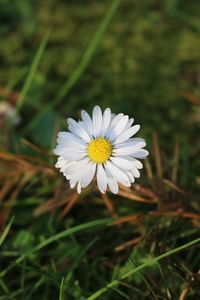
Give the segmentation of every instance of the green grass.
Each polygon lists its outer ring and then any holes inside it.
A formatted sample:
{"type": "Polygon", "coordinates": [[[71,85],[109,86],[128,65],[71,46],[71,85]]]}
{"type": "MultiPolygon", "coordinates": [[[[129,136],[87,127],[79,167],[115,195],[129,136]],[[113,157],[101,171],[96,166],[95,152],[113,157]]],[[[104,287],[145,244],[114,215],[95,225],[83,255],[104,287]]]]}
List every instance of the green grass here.
{"type": "Polygon", "coordinates": [[[48,31],[46,35],[44,37],[40,44],[36,54],[33,60],[33,62],[30,68],[29,74],[28,74],[25,82],[21,92],[18,100],[16,104],[17,113],[19,114],[29,90],[36,73],[37,69],[38,66],[41,60],[43,55],[50,35],[50,31],[48,31]]]}
{"type": "Polygon", "coordinates": [[[199,33],[200,23],[198,13],[200,6],[198,1],[167,0],[163,1],[146,0],[64,1],[57,0],[15,1],[11,4],[0,0],[0,56],[1,60],[0,75],[0,101],[9,101],[15,108],[22,121],[17,125],[0,117],[0,254],[0,300],[44,300],[53,299],[64,300],[109,299],[200,300],[199,286],[200,282],[199,273],[200,262],[199,241],[200,214],[199,195],[199,104],[199,70],[200,50],[199,33]],[[54,168],[56,158],[50,155],[55,143],[57,130],[66,130],[65,118],[72,117],[79,119],[82,107],[90,112],[96,103],[103,108],[108,106],[116,113],[121,112],[129,114],[141,127],[140,135],[147,139],[147,147],[150,153],[149,163],[152,170],[152,179],[147,164],[133,189],[140,189],[139,196],[149,198],[149,191],[159,198],[158,202],[149,203],[134,201],[125,196],[107,194],[118,217],[113,218],[100,194],[93,185],[82,193],[79,200],[67,215],[63,216],[66,206],[74,196],[65,179],[54,168]],[[139,215],[140,219],[134,222],[125,222],[120,225],[113,225],[123,217],[139,215]],[[179,189],[162,180],[162,176],[177,185],[179,189]],[[38,147],[36,149],[21,138],[26,139],[38,147]],[[157,137],[152,138],[153,131],[157,133],[157,137]]]}
{"type": "MultiPolygon", "coordinates": [[[[137,272],[138,272],[144,268],[150,266],[154,264],[160,260],[188,247],[195,244],[200,242],[200,238],[199,238],[179,247],[173,249],[154,258],[153,258],[148,262],[141,265],[140,265],[134,269],[124,274],[120,279],[111,281],[110,283],[103,288],[98,291],[86,299],[88,300],[92,300],[96,299],[104,293],[115,286],[116,285],[120,284],[120,280],[121,281],[132,275],[137,272]]],[[[151,288],[148,285],[149,289],[151,288]]]]}

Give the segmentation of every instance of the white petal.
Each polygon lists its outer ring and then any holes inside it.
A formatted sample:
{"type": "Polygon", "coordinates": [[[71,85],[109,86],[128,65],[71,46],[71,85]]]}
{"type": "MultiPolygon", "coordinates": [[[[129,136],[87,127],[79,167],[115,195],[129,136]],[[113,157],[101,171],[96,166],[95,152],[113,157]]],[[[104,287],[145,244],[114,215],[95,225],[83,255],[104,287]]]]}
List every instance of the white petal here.
{"type": "Polygon", "coordinates": [[[138,151],[133,154],[134,157],[137,158],[143,159],[147,157],[146,156],[150,153],[147,151],[148,150],[142,149],[138,151]]]}
{"type": "Polygon", "coordinates": [[[122,169],[127,170],[125,169],[130,170],[135,167],[138,169],[142,169],[143,168],[143,164],[137,159],[133,158],[135,157],[127,156],[114,156],[116,157],[111,157],[110,160],[115,164],[122,169]],[[128,163],[130,165],[128,166],[124,165],[124,163],[128,163]]]}
{"type": "Polygon", "coordinates": [[[134,121],[134,118],[130,118],[126,126],[125,130],[129,129],[132,125],[134,121]]]}
{"type": "Polygon", "coordinates": [[[117,194],[119,190],[118,186],[117,181],[113,178],[108,177],[108,185],[112,193],[117,194]]]}
{"type": "Polygon", "coordinates": [[[121,145],[116,146],[113,150],[113,155],[131,155],[139,150],[146,145],[144,139],[140,138],[133,138],[135,139],[130,139],[128,142],[120,144],[121,145]]]}
{"type": "Polygon", "coordinates": [[[65,165],[64,165],[60,168],[60,172],[62,172],[65,176],[69,176],[66,174],[65,173],[67,168],[75,163],[73,162],[75,161],[68,161],[70,162],[66,162],[65,165]]]}
{"type": "Polygon", "coordinates": [[[89,162],[89,159],[88,158],[84,158],[84,159],[76,161],[66,169],[66,173],[69,175],[71,175],[77,172],[81,172],[79,171],[82,170],[86,167],[89,162]]]}
{"type": "Polygon", "coordinates": [[[131,170],[131,172],[135,178],[139,178],[140,177],[140,173],[137,168],[133,168],[135,169],[131,170]]]}
{"type": "MultiPolygon", "coordinates": [[[[147,146],[146,145],[146,143],[144,139],[142,138],[131,138],[127,141],[129,142],[137,144],[139,144],[143,143],[143,145],[142,146],[140,145],[142,147],[147,146]]],[[[125,142],[120,145],[125,144],[128,142],[125,142]]]]}
{"type": "Polygon", "coordinates": [[[76,153],[82,155],[83,155],[83,157],[87,155],[86,148],[87,150],[86,146],[84,150],[77,148],[79,147],[67,146],[57,145],[57,146],[53,151],[54,154],[62,156],[66,159],[71,160],[73,160],[73,158],[66,158],[70,156],[70,157],[76,154],[76,153]]]}
{"type": "Polygon", "coordinates": [[[68,118],[67,121],[69,125],[69,127],[68,127],[71,132],[75,134],[82,139],[87,143],[89,143],[91,141],[91,137],[89,135],[87,131],[84,127],[79,121],[79,123],[72,119],[73,118],[68,118]]]}
{"type": "Polygon", "coordinates": [[[95,173],[96,168],[96,164],[93,164],[95,163],[89,161],[88,163],[81,167],[80,163],[76,163],[75,166],[75,168],[71,168],[71,174],[69,174],[69,168],[67,171],[69,175],[68,175],[70,179],[70,187],[72,187],[73,188],[76,184],[78,181],[77,191],[81,190],[81,187],[84,188],[89,185],[93,178],[95,173]],[[73,174],[72,171],[75,171],[73,174]]]}
{"type": "Polygon", "coordinates": [[[66,143],[64,142],[70,143],[74,143],[82,145],[86,145],[86,142],[84,141],[79,137],[70,132],[59,132],[58,135],[57,143],[63,143],[61,142],[66,143]]]}
{"type": "Polygon", "coordinates": [[[138,169],[142,169],[143,168],[143,164],[138,160],[134,158],[132,158],[134,162],[136,168],[138,169]]]}
{"type": "Polygon", "coordinates": [[[129,156],[130,157],[126,156],[122,157],[116,156],[118,157],[111,157],[110,160],[118,167],[123,170],[128,171],[129,169],[129,171],[135,167],[135,163],[134,159],[129,156]]]}
{"type": "Polygon", "coordinates": [[[106,134],[105,137],[109,138],[112,131],[114,127],[119,121],[119,120],[123,118],[124,114],[121,113],[117,115],[113,115],[112,114],[113,118],[108,129],[106,134]]]}
{"type": "Polygon", "coordinates": [[[76,142],[72,140],[62,139],[64,138],[58,138],[57,140],[58,146],[65,148],[74,148],[78,150],[85,150],[87,147],[86,143],[85,145],[84,145],[80,143],[76,142]]]}
{"type": "Polygon", "coordinates": [[[87,128],[88,133],[90,133],[90,135],[94,135],[93,128],[93,124],[91,118],[88,113],[84,110],[81,110],[81,115],[83,122],[84,120],[85,125],[87,128]]]}
{"type": "Polygon", "coordinates": [[[62,155],[63,151],[64,148],[62,146],[62,148],[58,146],[54,149],[53,150],[52,152],[56,155],[62,155]]]}
{"type": "MultiPolygon", "coordinates": [[[[127,187],[131,187],[131,183],[129,179],[127,182],[123,182],[122,184],[127,187]]],[[[130,178],[128,177],[127,175],[128,179],[130,178]]]]}
{"type": "Polygon", "coordinates": [[[81,114],[82,120],[90,126],[92,126],[93,125],[92,120],[90,116],[85,110],[81,110],[81,114]]]}
{"type": "Polygon", "coordinates": [[[118,143],[122,143],[127,140],[132,136],[137,133],[140,128],[140,125],[135,125],[129,128],[129,129],[124,131],[121,135],[117,137],[113,143],[115,145],[120,144],[118,143]]]}
{"type": "Polygon", "coordinates": [[[88,167],[87,167],[88,169],[87,173],[82,177],[81,182],[81,187],[85,188],[86,187],[90,184],[94,176],[96,169],[96,164],[91,162],[90,162],[88,167]]]}
{"type": "Polygon", "coordinates": [[[83,177],[88,171],[89,170],[88,166],[88,165],[84,167],[86,168],[81,169],[75,173],[74,173],[70,175],[67,176],[70,178],[70,187],[73,188],[76,184],[77,182],[81,181],[81,180],[83,177]]]}
{"type": "Polygon", "coordinates": [[[111,162],[109,161],[108,161],[103,165],[105,166],[105,170],[108,176],[111,177],[115,178],[117,181],[117,182],[121,183],[125,185],[130,185],[129,180],[126,174],[120,169],[111,162]]]}
{"type": "MultiPolygon", "coordinates": [[[[113,121],[116,116],[116,114],[112,113],[111,114],[111,123],[113,121]]],[[[121,115],[123,115],[122,113],[121,115]]]]}
{"type": "Polygon", "coordinates": [[[101,132],[102,122],[102,112],[99,106],[95,106],[93,110],[93,128],[95,136],[95,137],[99,137],[101,132]]]}
{"type": "Polygon", "coordinates": [[[57,162],[55,166],[56,168],[60,168],[63,167],[67,162],[68,164],[68,161],[61,157],[58,157],[58,158],[57,162]]]}
{"type": "Polygon", "coordinates": [[[90,140],[93,139],[93,126],[92,128],[88,128],[85,122],[83,121],[78,121],[78,125],[86,131],[84,132],[88,132],[87,133],[90,138],[90,140]]]}
{"type": "Polygon", "coordinates": [[[69,178],[68,176],[69,180],[70,188],[73,189],[79,180],[81,178],[75,178],[77,177],[69,178]]]}
{"type": "Polygon", "coordinates": [[[132,173],[128,171],[127,173],[126,173],[131,183],[134,183],[135,181],[135,179],[132,173]]]}
{"type": "Polygon", "coordinates": [[[102,165],[103,164],[98,164],[97,169],[97,182],[99,190],[103,193],[105,193],[107,186],[107,177],[104,169],[102,165]]]}
{"type": "Polygon", "coordinates": [[[77,191],[80,195],[81,191],[81,185],[80,180],[77,185],[77,191]]]}
{"type": "Polygon", "coordinates": [[[100,132],[101,137],[104,137],[106,134],[110,124],[111,120],[111,112],[110,108],[106,108],[106,109],[103,114],[102,124],[101,133],[100,132]]]}
{"type": "Polygon", "coordinates": [[[118,121],[117,125],[116,123],[114,127],[113,125],[113,128],[110,133],[109,139],[111,142],[115,140],[124,130],[125,129],[128,122],[128,116],[124,116],[118,121]]]}
{"type": "Polygon", "coordinates": [[[54,154],[59,155],[63,155],[69,152],[73,152],[86,153],[87,151],[87,146],[86,144],[84,145],[81,144],[73,141],[74,140],[65,140],[67,141],[63,141],[57,144],[57,146],[53,151],[54,154]]]}
{"type": "Polygon", "coordinates": [[[87,153],[83,151],[81,152],[75,151],[71,151],[67,150],[66,152],[62,154],[63,158],[67,159],[68,160],[78,160],[83,158],[87,156],[87,153]]]}

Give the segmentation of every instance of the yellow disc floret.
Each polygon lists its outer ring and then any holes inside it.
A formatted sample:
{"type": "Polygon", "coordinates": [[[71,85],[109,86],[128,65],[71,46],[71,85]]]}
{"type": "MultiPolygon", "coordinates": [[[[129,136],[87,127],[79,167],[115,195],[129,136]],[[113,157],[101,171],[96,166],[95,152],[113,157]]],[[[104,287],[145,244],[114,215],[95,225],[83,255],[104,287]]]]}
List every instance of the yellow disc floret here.
{"type": "Polygon", "coordinates": [[[109,159],[112,153],[112,146],[110,142],[107,139],[100,137],[95,139],[90,142],[87,149],[90,159],[96,163],[102,163],[109,159]]]}

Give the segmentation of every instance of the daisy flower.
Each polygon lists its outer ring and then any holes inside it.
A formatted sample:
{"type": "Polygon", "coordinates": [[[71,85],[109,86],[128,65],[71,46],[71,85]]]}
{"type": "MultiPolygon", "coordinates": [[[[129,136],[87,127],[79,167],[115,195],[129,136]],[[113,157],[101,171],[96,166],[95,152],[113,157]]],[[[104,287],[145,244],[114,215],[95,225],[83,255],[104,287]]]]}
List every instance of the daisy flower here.
{"type": "Polygon", "coordinates": [[[71,118],[67,119],[69,132],[59,132],[57,141],[58,145],[53,151],[59,157],[56,166],[64,175],[69,182],[72,189],[77,185],[77,190],[79,194],[82,188],[87,187],[96,175],[98,188],[103,194],[109,188],[113,194],[118,194],[118,183],[119,183],[129,188],[136,178],[140,177],[139,169],[143,167],[142,163],[137,159],[143,159],[148,155],[148,151],[141,148],[146,146],[145,140],[141,138],[131,138],[140,130],[140,125],[133,125],[134,119],[121,113],[116,115],[112,114],[110,108],[106,108],[103,114],[99,106],[95,106],[91,118],[87,112],[82,109],[81,114],[82,120],[77,122],[71,118]]]}

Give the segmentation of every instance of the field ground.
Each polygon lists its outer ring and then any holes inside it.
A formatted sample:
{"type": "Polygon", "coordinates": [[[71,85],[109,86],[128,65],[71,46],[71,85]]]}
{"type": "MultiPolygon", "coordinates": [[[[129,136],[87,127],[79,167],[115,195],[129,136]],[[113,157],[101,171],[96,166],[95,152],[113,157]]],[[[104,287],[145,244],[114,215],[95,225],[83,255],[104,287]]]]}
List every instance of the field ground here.
{"type": "Polygon", "coordinates": [[[200,266],[199,235],[200,217],[199,187],[200,183],[199,164],[200,141],[199,136],[200,106],[200,3],[195,0],[143,0],[64,1],[58,0],[21,0],[12,2],[0,0],[0,181],[0,243],[1,247],[0,300],[46,300],[50,299],[69,300],[97,299],[110,300],[127,299],[200,300],[200,266]],[[131,189],[121,188],[118,196],[108,193],[103,197],[96,188],[95,183],[78,196],[74,190],[70,190],[67,182],[55,168],[56,157],[52,153],[56,140],[56,133],[60,130],[66,130],[66,117],[78,119],[82,108],[90,112],[97,103],[103,108],[110,107],[114,113],[122,112],[134,118],[141,127],[139,135],[146,139],[150,154],[141,175],[131,189]]]}

